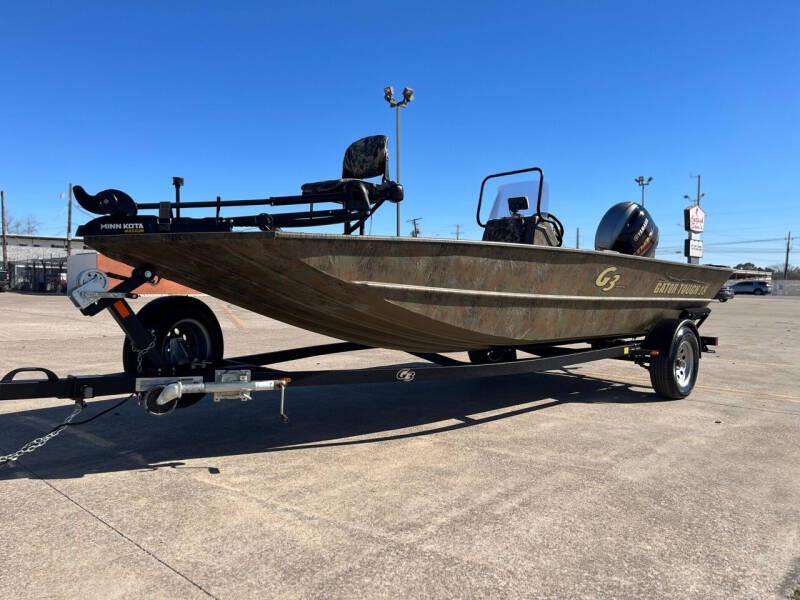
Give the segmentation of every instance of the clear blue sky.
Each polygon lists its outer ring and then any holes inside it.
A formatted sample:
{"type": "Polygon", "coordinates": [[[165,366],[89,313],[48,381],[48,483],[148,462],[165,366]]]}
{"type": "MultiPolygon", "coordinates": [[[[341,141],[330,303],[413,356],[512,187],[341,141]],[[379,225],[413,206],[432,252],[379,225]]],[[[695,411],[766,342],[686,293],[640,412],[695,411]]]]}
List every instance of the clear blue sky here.
{"type": "MultiPolygon", "coordinates": [[[[723,245],[715,244],[784,237],[789,229],[800,239],[800,2],[530,2],[380,3],[5,2],[0,10],[0,185],[15,216],[35,215],[46,234],[65,233],[64,192],[70,180],[93,192],[110,186],[125,190],[140,202],[171,198],[171,176],[185,176],[184,199],[237,198],[298,193],[300,183],[339,176],[344,148],[354,139],[374,133],[388,133],[394,153],[394,115],[381,97],[384,85],[414,87],[417,97],[403,115],[403,218],[422,217],[422,234],[449,237],[460,223],[470,239],[481,237],[473,216],[478,188],[484,174],[531,165],[541,165],[550,184],[551,210],[566,224],[566,245],[575,245],[575,228],[580,227],[582,248],[592,244],[596,225],[609,205],[640,197],[634,176],[654,176],[646,201],[662,231],[660,257],[683,260],[675,251],[682,243],[683,195],[696,193],[690,172],[702,172],[707,222],[705,262],[730,264],[751,259],[762,266],[782,262],[784,241],[723,245]]],[[[394,234],[394,209],[390,206],[374,218],[373,233],[394,234]]]]}

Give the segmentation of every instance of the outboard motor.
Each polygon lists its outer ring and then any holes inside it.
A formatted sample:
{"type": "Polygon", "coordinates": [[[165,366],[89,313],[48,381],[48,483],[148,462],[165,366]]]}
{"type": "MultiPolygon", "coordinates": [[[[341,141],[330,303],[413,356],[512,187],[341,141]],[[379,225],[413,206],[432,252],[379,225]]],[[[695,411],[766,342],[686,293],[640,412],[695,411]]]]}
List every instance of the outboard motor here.
{"type": "Polygon", "coordinates": [[[598,227],[595,240],[595,250],[612,250],[620,253],[648,257],[653,257],[658,243],[659,231],[650,214],[644,207],[632,202],[621,202],[610,208],[605,214],[598,227]]]}

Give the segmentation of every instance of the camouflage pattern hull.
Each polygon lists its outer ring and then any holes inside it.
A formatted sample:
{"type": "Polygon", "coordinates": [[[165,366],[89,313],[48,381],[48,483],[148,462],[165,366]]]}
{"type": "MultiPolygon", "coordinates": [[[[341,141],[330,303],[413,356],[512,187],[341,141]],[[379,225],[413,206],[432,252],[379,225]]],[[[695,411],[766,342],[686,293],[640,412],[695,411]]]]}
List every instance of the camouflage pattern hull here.
{"type": "Polygon", "coordinates": [[[108,256],[134,266],[152,266],[162,276],[241,307],[320,334],[365,345],[419,352],[441,352],[643,335],[660,319],[678,316],[683,309],[707,305],[730,274],[728,270],[601,252],[508,243],[270,232],[233,232],[225,233],[98,235],[84,238],[87,244],[108,256]]]}

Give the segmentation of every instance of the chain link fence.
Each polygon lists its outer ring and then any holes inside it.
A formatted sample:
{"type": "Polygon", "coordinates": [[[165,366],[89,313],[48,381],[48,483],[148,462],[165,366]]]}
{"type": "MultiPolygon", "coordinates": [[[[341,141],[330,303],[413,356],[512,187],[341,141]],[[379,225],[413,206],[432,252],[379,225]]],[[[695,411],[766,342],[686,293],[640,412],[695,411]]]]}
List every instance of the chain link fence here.
{"type": "Polygon", "coordinates": [[[66,293],[66,257],[57,257],[59,258],[33,259],[9,262],[10,289],[15,291],[62,293],[66,293]]]}
{"type": "Polygon", "coordinates": [[[777,280],[773,279],[772,282],[773,294],[783,296],[800,296],[800,280],[777,280]]]}

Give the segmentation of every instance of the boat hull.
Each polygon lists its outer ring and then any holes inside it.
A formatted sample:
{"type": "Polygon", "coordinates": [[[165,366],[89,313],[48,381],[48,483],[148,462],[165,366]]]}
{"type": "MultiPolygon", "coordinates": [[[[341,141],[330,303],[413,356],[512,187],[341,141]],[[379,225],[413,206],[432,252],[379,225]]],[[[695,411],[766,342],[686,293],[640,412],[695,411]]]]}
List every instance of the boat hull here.
{"type": "Polygon", "coordinates": [[[229,232],[223,233],[88,235],[84,241],[103,254],[133,266],[152,266],[160,275],[246,309],[335,338],[368,345],[417,352],[445,352],[643,335],[662,318],[677,317],[685,309],[706,306],[729,276],[730,270],[635,257],[614,253],[505,243],[268,232],[229,232]]]}

